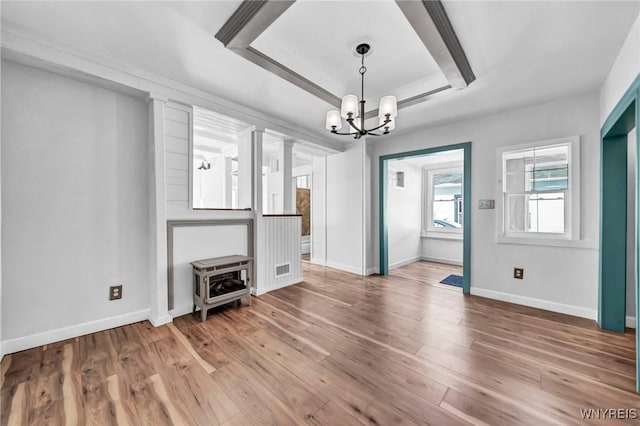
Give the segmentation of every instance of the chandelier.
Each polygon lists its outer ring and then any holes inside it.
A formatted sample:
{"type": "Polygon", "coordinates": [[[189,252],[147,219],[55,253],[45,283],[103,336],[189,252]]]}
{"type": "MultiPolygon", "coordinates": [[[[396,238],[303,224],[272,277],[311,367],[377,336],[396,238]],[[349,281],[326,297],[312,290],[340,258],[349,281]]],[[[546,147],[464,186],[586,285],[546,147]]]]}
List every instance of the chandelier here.
{"type": "Polygon", "coordinates": [[[366,135],[377,136],[385,135],[395,128],[395,124],[397,113],[397,102],[395,96],[385,96],[380,99],[378,116],[379,126],[369,129],[365,129],[365,112],[364,85],[364,76],[367,70],[364,64],[364,58],[370,49],[370,45],[366,43],[361,43],[356,48],[356,53],[361,55],[361,66],[359,70],[361,77],[361,100],[359,101],[356,95],[347,95],[342,98],[341,111],[333,110],[326,113],[326,129],[334,134],[341,135],[353,135],[356,140],[366,135]],[[342,118],[346,119],[350,129],[350,132],[338,132],[342,127],[342,118]],[[380,130],[383,133],[371,133],[380,130]],[[356,118],[360,118],[359,122],[356,124],[356,118]]]}

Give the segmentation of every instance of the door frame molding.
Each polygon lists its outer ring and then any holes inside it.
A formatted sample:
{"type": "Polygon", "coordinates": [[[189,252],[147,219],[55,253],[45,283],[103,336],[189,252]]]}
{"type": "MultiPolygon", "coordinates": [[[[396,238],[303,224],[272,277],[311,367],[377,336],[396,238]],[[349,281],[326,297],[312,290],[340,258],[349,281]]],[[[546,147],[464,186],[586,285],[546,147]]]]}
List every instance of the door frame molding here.
{"type": "Polygon", "coordinates": [[[441,152],[462,149],[464,158],[463,173],[463,197],[465,201],[463,205],[463,294],[470,294],[471,280],[471,192],[471,141],[456,144],[434,147],[411,151],[379,156],[379,271],[381,275],[389,275],[388,252],[387,188],[388,182],[388,162],[392,160],[403,159],[411,157],[418,157],[441,152]]]}
{"type": "MultiPolygon", "coordinates": [[[[626,186],[626,150],[628,134],[635,125],[636,139],[640,143],[640,73],[626,91],[607,118],[600,131],[601,168],[600,183],[600,225],[598,303],[598,325],[604,329],[623,333],[625,329],[626,303],[626,220],[627,216],[626,203],[626,189],[624,193],[624,200],[615,200],[625,205],[624,211],[620,211],[620,206],[612,202],[611,192],[606,192],[606,187],[620,182],[620,169],[624,169],[626,186]],[[617,260],[606,254],[616,252],[625,261],[617,260]],[[614,166],[624,161],[624,166],[617,169],[614,166]],[[625,226],[619,226],[619,221],[624,219],[625,226]],[[612,226],[613,220],[617,220],[617,226],[612,226]]],[[[640,335],[637,331],[640,327],[640,279],[639,275],[640,259],[640,217],[639,213],[640,201],[640,174],[636,174],[635,243],[634,258],[635,280],[636,334],[636,391],[640,393],[640,335]]],[[[640,157],[640,150],[636,155],[636,162],[640,157]]],[[[616,188],[619,194],[621,189],[616,188]]]]}

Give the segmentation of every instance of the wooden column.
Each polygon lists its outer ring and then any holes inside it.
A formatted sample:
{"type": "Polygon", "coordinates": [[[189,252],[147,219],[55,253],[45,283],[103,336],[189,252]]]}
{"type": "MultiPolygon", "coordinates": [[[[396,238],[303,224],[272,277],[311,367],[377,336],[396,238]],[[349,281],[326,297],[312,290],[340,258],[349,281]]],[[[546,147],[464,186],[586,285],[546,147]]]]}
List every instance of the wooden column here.
{"type": "Polygon", "coordinates": [[[168,312],[171,302],[168,297],[167,254],[166,192],[165,177],[165,107],[167,99],[150,93],[148,101],[151,145],[153,158],[152,205],[150,222],[152,239],[152,266],[150,284],[150,305],[149,321],[156,327],[173,321],[168,312]]]}

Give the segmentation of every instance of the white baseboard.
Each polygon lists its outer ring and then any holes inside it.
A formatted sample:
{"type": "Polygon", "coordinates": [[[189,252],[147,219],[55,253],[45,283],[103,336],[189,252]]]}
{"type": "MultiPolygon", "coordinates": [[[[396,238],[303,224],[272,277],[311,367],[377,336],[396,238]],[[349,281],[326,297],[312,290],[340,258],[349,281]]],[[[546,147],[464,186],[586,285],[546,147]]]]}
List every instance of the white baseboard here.
{"type": "Polygon", "coordinates": [[[2,343],[3,354],[13,353],[28,349],[85,335],[141,321],[149,319],[149,309],[138,311],[115,316],[62,328],[34,334],[13,339],[4,340],[2,343]]]}
{"type": "Polygon", "coordinates": [[[454,265],[459,266],[463,266],[463,262],[461,261],[443,258],[434,257],[426,256],[421,256],[420,260],[431,262],[441,263],[454,265]]]}
{"type": "Polygon", "coordinates": [[[416,256],[411,258],[389,264],[389,270],[392,270],[399,267],[404,266],[422,259],[422,256],[416,256]]]}
{"type": "Polygon", "coordinates": [[[371,267],[366,270],[366,275],[368,276],[373,274],[377,274],[378,272],[378,268],[376,267],[371,267]]]}
{"type": "Polygon", "coordinates": [[[348,272],[362,276],[362,270],[363,269],[354,267],[333,262],[327,261],[326,266],[331,268],[340,270],[348,272]]]}
{"type": "Polygon", "coordinates": [[[312,258],[314,257],[310,258],[310,263],[317,265],[323,266],[327,266],[326,263],[327,262],[323,259],[312,258]]]}
{"type": "Polygon", "coordinates": [[[625,320],[625,326],[628,328],[636,328],[636,317],[626,316],[625,320]]]}
{"type": "Polygon", "coordinates": [[[297,277],[297,278],[284,282],[273,285],[267,287],[259,288],[255,289],[255,295],[257,296],[282,288],[300,283],[304,281],[303,277],[297,277]]]}
{"type": "Polygon", "coordinates": [[[475,295],[488,298],[507,302],[527,306],[560,313],[589,319],[593,320],[597,320],[597,311],[591,309],[570,305],[563,304],[534,298],[479,288],[471,286],[471,295],[475,295]]]}
{"type": "Polygon", "coordinates": [[[158,327],[172,322],[173,320],[173,316],[169,314],[162,316],[156,318],[151,316],[148,318],[151,323],[154,327],[158,327]]]}
{"type": "Polygon", "coordinates": [[[301,245],[301,253],[304,254],[310,254],[311,252],[311,243],[309,242],[302,242],[301,245]]]}

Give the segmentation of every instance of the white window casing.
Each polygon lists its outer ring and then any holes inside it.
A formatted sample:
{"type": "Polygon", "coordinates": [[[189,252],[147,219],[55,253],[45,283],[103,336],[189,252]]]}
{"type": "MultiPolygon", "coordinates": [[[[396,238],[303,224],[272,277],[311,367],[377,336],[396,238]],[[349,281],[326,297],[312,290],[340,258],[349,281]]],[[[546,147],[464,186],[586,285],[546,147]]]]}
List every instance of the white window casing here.
{"type": "Polygon", "coordinates": [[[496,158],[498,180],[497,185],[496,215],[497,221],[497,242],[506,243],[558,246],[573,246],[580,241],[580,136],[570,136],[562,138],[540,141],[514,146],[498,147],[496,158]],[[541,221],[540,202],[555,202],[557,207],[560,200],[565,213],[558,224],[557,209],[555,221],[553,209],[547,209],[547,218],[541,221]],[[563,170],[566,170],[566,178],[562,178],[563,170]],[[532,210],[532,202],[537,208],[532,210]]]}

